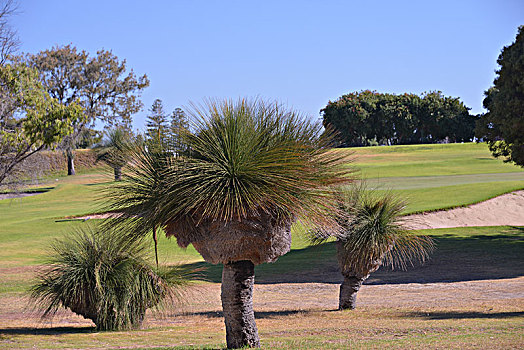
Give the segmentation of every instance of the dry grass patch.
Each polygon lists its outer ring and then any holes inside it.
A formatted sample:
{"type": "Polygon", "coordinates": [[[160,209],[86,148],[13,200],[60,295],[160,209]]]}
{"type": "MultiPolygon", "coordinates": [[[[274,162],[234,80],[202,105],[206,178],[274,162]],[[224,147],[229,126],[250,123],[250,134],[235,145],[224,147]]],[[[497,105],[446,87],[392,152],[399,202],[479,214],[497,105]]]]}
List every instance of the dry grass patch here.
{"type": "MultiPolygon", "coordinates": [[[[518,348],[523,341],[524,317],[524,277],[508,279],[445,283],[378,285],[364,285],[360,291],[358,309],[351,311],[335,311],[338,300],[338,286],[333,283],[288,283],[260,284],[255,286],[255,310],[263,348],[278,349],[344,349],[349,347],[360,348],[462,348],[466,349],[485,348],[518,348]]],[[[224,346],[224,327],[219,298],[220,286],[215,283],[207,283],[196,287],[188,297],[190,301],[188,307],[158,315],[149,314],[143,330],[123,332],[95,332],[91,323],[64,310],[52,323],[42,323],[32,312],[22,312],[28,300],[19,295],[0,298],[0,348],[87,348],[91,349],[116,348],[219,348],[224,346]]]]}

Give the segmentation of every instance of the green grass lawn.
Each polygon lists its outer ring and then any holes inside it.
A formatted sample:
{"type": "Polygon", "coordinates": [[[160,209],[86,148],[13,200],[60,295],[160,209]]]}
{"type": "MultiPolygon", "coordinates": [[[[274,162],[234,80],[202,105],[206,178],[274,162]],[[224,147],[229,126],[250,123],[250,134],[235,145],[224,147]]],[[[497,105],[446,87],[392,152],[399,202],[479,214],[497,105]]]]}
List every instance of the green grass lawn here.
{"type": "Polygon", "coordinates": [[[478,174],[490,174],[518,172],[523,172],[522,168],[501,161],[492,157],[486,144],[468,143],[464,144],[415,145],[395,146],[384,146],[353,148],[342,149],[341,152],[352,154],[355,159],[355,164],[360,168],[362,177],[367,178],[406,177],[478,174]]]}
{"type": "Polygon", "coordinates": [[[408,204],[405,214],[451,208],[480,202],[499,195],[517,190],[524,189],[524,169],[497,159],[493,158],[485,144],[466,143],[466,144],[418,145],[379,147],[366,147],[342,149],[337,151],[350,153],[354,159],[352,164],[360,171],[356,173],[357,178],[365,179],[370,187],[385,190],[391,190],[407,200],[408,204]]]}
{"type": "MultiPolygon", "coordinates": [[[[492,339],[497,338],[497,346],[503,348],[513,348],[521,343],[523,314],[518,305],[502,301],[497,303],[478,304],[474,310],[460,302],[453,308],[443,306],[422,308],[362,306],[353,311],[341,312],[330,310],[308,310],[264,312],[257,312],[257,321],[263,348],[274,349],[297,349],[390,348],[399,349],[454,348],[458,349],[493,348],[484,345],[492,339]]],[[[429,230],[423,230],[437,241],[437,249],[427,264],[401,271],[382,268],[371,275],[368,285],[421,284],[432,282],[445,283],[487,279],[510,278],[522,275],[520,268],[524,251],[524,228],[504,227],[482,227],[429,230]]],[[[224,348],[223,322],[220,314],[215,312],[208,315],[178,315],[169,319],[170,323],[160,325],[151,323],[146,329],[123,332],[97,332],[91,327],[55,327],[46,324],[43,328],[0,328],[0,347],[11,348],[88,348],[171,349],[208,349],[224,348]],[[161,344],[173,344],[168,347],[161,344]]],[[[292,283],[340,283],[340,277],[336,272],[335,250],[332,242],[316,247],[306,247],[293,250],[272,264],[264,264],[256,267],[257,284],[292,283]]],[[[220,282],[220,266],[209,266],[205,276],[210,282],[220,282]]]]}
{"type": "MultiPolygon", "coordinates": [[[[388,176],[394,174],[396,168],[408,162],[422,167],[429,177],[420,176],[412,177],[388,177],[371,179],[369,183],[382,189],[390,188],[407,199],[409,204],[405,213],[425,211],[471,204],[511,191],[524,188],[524,172],[518,167],[490,158],[488,148],[482,144],[451,144],[449,145],[424,145],[362,148],[338,150],[344,152],[355,152],[359,157],[353,165],[357,167],[363,167],[376,166],[381,167],[388,176]],[[454,168],[458,161],[463,161],[462,175],[437,175],[436,164],[448,170],[454,168]],[[487,160],[491,163],[491,170],[501,172],[487,176],[484,166],[487,160]],[[489,178],[497,180],[488,182],[489,178]]],[[[79,176],[58,178],[43,186],[52,188],[49,192],[30,197],[0,201],[0,259],[4,266],[22,266],[42,263],[46,249],[51,240],[61,236],[70,230],[72,226],[82,224],[74,221],[59,221],[65,217],[100,211],[100,190],[110,183],[111,175],[109,171],[99,168],[98,172],[88,171],[79,176]]],[[[176,248],[176,241],[163,238],[159,244],[170,248],[161,251],[160,258],[165,261],[193,261],[199,259],[199,255],[191,247],[184,251],[176,248]]],[[[296,234],[292,247],[297,249],[304,248],[307,243],[296,234]]]]}

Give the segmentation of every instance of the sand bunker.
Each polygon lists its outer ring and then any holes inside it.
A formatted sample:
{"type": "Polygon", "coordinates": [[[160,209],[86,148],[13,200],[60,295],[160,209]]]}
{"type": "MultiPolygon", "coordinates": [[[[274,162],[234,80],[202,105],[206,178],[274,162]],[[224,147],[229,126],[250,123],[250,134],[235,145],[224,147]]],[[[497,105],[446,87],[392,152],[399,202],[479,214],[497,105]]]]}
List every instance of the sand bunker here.
{"type": "Polygon", "coordinates": [[[45,192],[15,192],[11,193],[4,193],[0,194],[0,200],[9,199],[20,198],[30,196],[32,196],[44,193],[45,192]]]}
{"type": "Polygon", "coordinates": [[[524,191],[518,191],[502,195],[471,206],[442,211],[411,215],[405,217],[405,222],[413,229],[443,228],[477,226],[501,226],[505,225],[512,226],[524,226],[524,191]]]}

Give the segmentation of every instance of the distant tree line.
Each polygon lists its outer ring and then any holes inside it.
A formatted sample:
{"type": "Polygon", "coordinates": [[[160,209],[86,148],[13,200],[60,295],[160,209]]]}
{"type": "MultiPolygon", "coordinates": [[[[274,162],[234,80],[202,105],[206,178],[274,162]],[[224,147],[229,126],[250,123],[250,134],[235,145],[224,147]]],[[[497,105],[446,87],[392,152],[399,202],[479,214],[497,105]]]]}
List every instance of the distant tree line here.
{"type": "Polygon", "coordinates": [[[365,146],[377,144],[384,144],[388,145],[401,144],[437,143],[445,141],[454,142],[470,141],[474,136],[475,123],[478,117],[469,114],[469,110],[459,98],[445,96],[439,91],[425,93],[420,96],[415,94],[407,93],[399,95],[365,90],[358,92],[353,92],[342,96],[334,102],[329,102],[325,108],[321,110],[324,127],[332,129],[338,136],[338,146],[365,146]]]}
{"type": "Polygon", "coordinates": [[[184,151],[185,147],[182,141],[181,134],[185,132],[188,128],[188,121],[185,112],[180,108],[175,108],[171,114],[166,113],[161,99],[155,99],[149,111],[149,115],[147,116],[146,127],[145,140],[148,147],[157,151],[168,152],[177,155],[184,151]]]}

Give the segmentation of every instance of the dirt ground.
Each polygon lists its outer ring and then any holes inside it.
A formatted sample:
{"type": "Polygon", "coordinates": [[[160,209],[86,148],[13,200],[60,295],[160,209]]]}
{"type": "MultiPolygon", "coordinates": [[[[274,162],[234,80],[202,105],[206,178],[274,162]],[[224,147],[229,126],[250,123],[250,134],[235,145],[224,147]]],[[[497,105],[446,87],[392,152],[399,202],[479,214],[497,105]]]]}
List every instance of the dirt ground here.
{"type": "MultiPolygon", "coordinates": [[[[500,303],[520,310],[524,309],[524,276],[510,279],[470,281],[446,283],[417,283],[382,285],[363,285],[358,296],[358,308],[374,307],[398,309],[470,309],[485,311],[500,303]]],[[[269,314],[281,315],[315,311],[332,311],[337,309],[339,285],[334,283],[279,283],[275,284],[256,284],[254,292],[254,308],[259,317],[269,314]]],[[[62,309],[53,320],[42,321],[34,311],[26,297],[12,296],[0,298],[0,329],[15,327],[34,327],[38,328],[53,327],[92,326],[91,322],[62,309]]],[[[191,288],[186,297],[189,302],[187,306],[164,314],[150,314],[147,320],[150,325],[167,325],[179,322],[180,318],[187,319],[202,316],[209,318],[221,318],[220,286],[217,282],[191,288]]]]}

